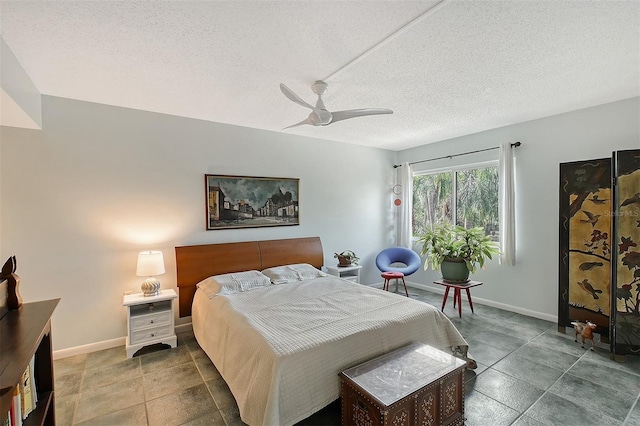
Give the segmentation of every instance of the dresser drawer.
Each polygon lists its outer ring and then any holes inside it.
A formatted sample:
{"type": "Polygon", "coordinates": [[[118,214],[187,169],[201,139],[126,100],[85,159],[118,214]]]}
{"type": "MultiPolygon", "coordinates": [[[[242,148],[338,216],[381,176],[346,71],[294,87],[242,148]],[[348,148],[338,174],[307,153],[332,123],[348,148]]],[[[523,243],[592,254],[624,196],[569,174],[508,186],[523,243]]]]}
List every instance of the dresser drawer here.
{"type": "Polygon", "coordinates": [[[130,327],[132,332],[145,328],[149,327],[153,327],[163,325],[170,324],[171,320],[172,313],[170,310],[165,312],[159,312],[150,314],[134,316],[130,317],[130,327]]]}
{"type": "Polygon", "coordinates": [[[158,339],[164,337],[173,335],[170,323],[166,325],[159,327],[150,328],[138,331],[131,332],[130,345],[138,344],[149,340],[153,340],[158,339]]]}

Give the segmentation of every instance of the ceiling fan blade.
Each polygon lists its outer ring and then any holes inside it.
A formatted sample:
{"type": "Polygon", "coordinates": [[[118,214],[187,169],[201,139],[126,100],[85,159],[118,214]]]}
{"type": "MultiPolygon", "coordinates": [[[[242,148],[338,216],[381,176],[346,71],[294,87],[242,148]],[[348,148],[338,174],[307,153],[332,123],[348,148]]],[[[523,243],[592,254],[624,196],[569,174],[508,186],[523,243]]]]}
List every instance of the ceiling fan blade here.
{"type": "Polygon", "coordinates": [[[296,103],[300,105],[308,108],[314,111],[314,112],[318,112],[318,109],[305,101],[297,95],[290,89],[285,85],[281,83],[280,88],[282,92],[287,98],[296,103]]]}
{"type": "Polygon", "coordinates": [[[309,118],[306,119],[300,122],[286,127],[281,130],[283,130],[299,126],[307,124],[312,125],[313,125],[313,122],[309,118]]]}
{"type": "Polygon", "coordinates": [[[389,114],[393,114],[392,110],[380,108],[366,108],[362,109],[358,109],[341,111],[332,112],[333,119],[332,119],[331,123],[347,119],[364,116],[370,115],[389,114]]]}

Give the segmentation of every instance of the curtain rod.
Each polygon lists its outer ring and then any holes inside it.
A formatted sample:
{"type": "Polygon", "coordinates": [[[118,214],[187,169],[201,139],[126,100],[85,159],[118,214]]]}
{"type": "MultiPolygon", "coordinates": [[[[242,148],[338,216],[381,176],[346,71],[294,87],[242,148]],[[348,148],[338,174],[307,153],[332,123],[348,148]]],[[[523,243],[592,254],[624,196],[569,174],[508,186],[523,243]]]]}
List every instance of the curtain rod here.
{"type": "MultiPolygon", "coordinates": [[[[449,155],[440,157],[417,161],[408,164],[411,165],[425,162],[432,161],[449,158],[450,159],[454,157],[471,154],[498,149],[501,148],[498,146],[489,148],[466,152],[458,154],[449,155]]],[[[511,143],[511,147],[517,147],[521,146],[521,142],[517,141],[518,142],[511,143]]],[[[402,163],[397,165],[393,165],[393,168],[397,168],[402,166],[402,163]]]]}

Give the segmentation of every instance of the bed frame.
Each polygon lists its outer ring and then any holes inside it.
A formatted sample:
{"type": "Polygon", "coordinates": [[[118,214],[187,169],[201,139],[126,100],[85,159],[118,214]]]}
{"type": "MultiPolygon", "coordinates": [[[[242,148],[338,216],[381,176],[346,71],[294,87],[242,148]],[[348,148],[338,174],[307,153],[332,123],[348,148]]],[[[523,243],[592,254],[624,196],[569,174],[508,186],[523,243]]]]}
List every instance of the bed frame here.
{"type": "Polygon", "coordinates": [[[319,269],[324,265],[322,243],[318,237],[300,238],[229,243],[202,245],[175,247],[176,257],[177,283],[179,290],[179,317],[190,316],[192,303],[198,282],[213,275],[250,270],[262,270],[271,267],[297,263],[308,263],[319,269]]]}

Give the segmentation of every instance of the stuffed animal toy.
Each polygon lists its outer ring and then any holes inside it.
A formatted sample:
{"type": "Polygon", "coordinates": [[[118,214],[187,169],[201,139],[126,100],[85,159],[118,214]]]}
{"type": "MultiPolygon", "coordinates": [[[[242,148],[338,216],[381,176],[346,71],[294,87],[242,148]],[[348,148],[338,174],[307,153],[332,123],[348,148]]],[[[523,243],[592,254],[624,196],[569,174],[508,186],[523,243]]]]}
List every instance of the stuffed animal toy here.
{"type": "Polygon", "coordinates": [[[575,321],[571,323],[574,327],[575,333],[575,342],[578,342],[578,335],[582,336],[581,337],[581,347],[584,348],[585,340],[591,340],[591,351],[594,351],[595,344],[594,343],[593,330],[597,329],[597,325],[587,320],[586,323],[575,321]]]}

